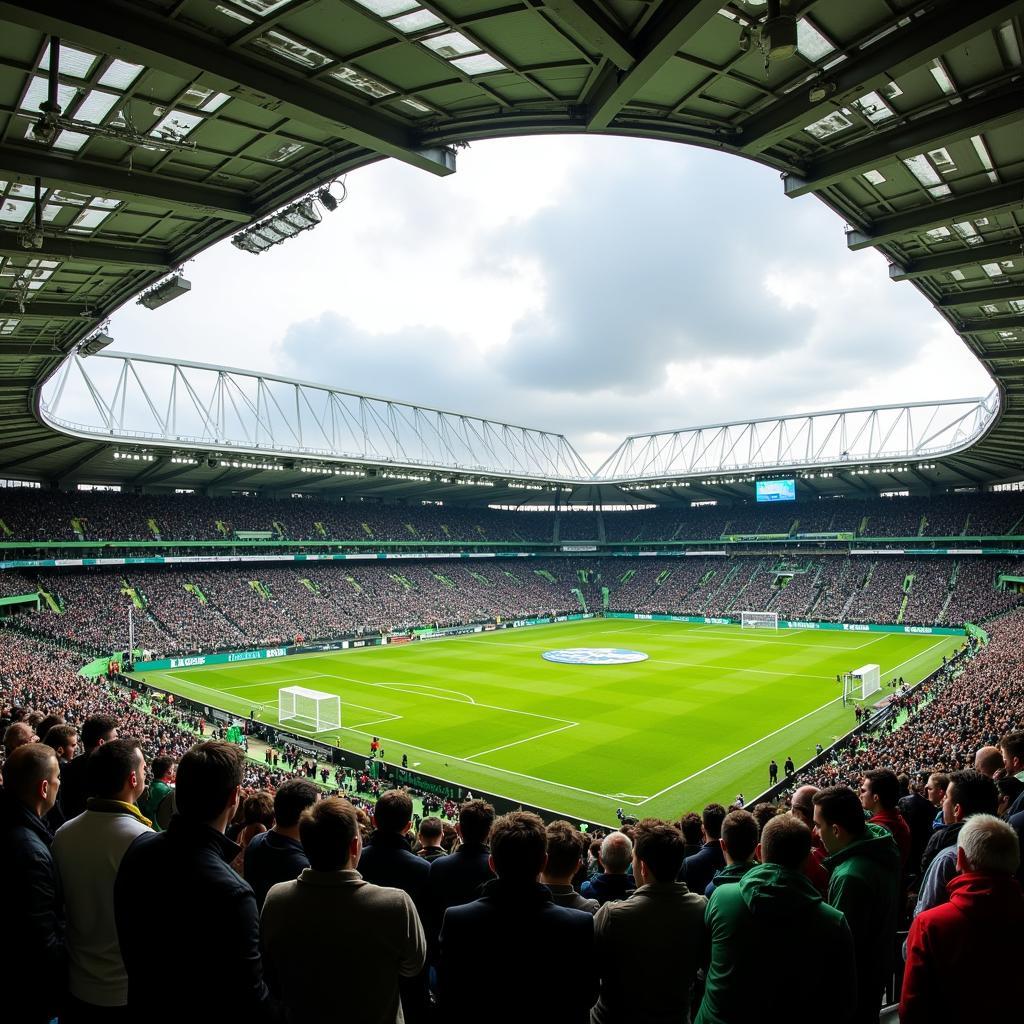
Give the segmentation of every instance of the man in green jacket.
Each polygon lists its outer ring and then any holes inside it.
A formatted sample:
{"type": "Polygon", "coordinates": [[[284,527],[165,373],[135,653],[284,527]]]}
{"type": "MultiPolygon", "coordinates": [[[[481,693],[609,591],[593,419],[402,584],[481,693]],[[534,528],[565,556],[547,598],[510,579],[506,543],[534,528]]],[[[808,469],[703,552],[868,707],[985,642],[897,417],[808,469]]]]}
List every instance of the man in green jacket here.
{"type": "Polygon", "coordinates": [[[160,756],[154,759],[152,766],[152,778],[145,792],[138,802],[139,809],[151,822],[154,831],[162,831],[168,823],[173,809],[173,783],[175,762],[171,757],[160,756]]]}
{"type": "Polygon", "coordinates": [[[833,786],[820,791],[813,797],[815,826],[829,855],[823,863],[830,872],[828,904],[844,913],[852,933],[857,976],[856,1024],[877,1024],[886,980],[893,970],[901,872],[900,852],[891,834],[885,827],[866,822],[858,794],[846,786],[833,786]]]}
{"type": "Polygon", "coordinates": [[[811,851],[811,832],[799,819],[783,814],[766,823],[757,852],[762,862],[748,870],[737,883],[717,886],[704,914],[712,948],[704,995],[695,1024],[738,1024],[765,1019],[781,1019],[790,1024],[818,1024],[825,1006],[832,1024],[846,1024],[851,1020],[856,994],[852,936],[842,914],[825,903],[801,870],[811,851]],[[801,972],[799,999],[778,983],[780,963],[821,965],[819,969],[801,972]]]}

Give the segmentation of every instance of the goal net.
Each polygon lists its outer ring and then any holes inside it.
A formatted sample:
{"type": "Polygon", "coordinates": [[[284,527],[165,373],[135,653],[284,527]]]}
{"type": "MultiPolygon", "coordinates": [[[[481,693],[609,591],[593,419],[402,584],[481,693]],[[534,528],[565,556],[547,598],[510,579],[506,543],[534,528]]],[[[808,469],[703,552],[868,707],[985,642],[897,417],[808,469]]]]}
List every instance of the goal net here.
{"type": "Polygon", "coordinates": [[[316,732],[335,730],[341,728],[341,709],[339,696],[298,686],[291,686],[279,689],[278,704],[278,720],[281,725],[293,721],[316,732]]]}
{"type": "Polygon", "coordinates": [[[862,700],[881,690],[880,673],[880,666],[876,664],[867,664],[844,675],[844,702],[850,700],[862,700]]]}
{"type": "Polygon", "coordinates": [[[741,628],[757,628],[778,629],[778,614],[775,612],[757,611],[740,611],[740,622],[741,628]]]}

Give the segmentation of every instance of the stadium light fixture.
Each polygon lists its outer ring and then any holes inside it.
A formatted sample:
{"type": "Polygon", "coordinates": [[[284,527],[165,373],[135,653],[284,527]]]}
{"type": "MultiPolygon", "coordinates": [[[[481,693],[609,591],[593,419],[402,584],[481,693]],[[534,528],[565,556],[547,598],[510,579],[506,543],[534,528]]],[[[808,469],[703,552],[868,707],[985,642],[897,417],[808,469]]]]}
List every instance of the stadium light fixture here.
{"type": "Polygon", "coordinates": [[[77,353],[81,356],[89,356],[97,354],[105,348],[112,344],[114,339],[106,332],[106,324],[101,329],[94,333],[79,345],[77,353]]]}
{"type": "Polygon", "coordinates": [[[278,244],[316,226],[322,219],[320,207],[332,213],[348,196],[343,182],[331,182],[314,194],[304,197],[254,225],[246,228],[231,239],[232,244],[243,251],[258,255],[278,244]],[[333,195],[331,185],[337,185],[340,189],[340,196],[333,195]]]}
{"type": "Polygon", "coordinates": [[[176,274],[157,285],[143,292],[137,300],[137,304],[153,310],[191,290],[191,283],[180,274],[176,274]]]}

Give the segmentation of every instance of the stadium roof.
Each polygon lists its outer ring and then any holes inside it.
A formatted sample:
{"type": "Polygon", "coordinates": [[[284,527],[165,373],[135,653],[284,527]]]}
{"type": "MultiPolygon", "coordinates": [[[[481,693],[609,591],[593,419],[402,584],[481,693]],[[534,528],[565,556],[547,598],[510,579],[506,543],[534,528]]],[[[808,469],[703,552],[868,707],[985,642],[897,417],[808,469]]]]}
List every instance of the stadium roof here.
{"type": "MultiPolygon", "coordinates": [[[[37,415],[42,383],[116,308],[162,281],[193,255],[361,166],[389,156],[437,176],[453,172],[458,145],[475,139],[557,132],[596,132],[685,142],[746,156],[782,171],[787,195],[815,194],[847,221],[850,248],[877,247],[889,261],[891,279],[918,287],[988,369],[997,384],[998,408],[977,444],[891,475],[892,485],[975,484],[1024,475],[1024,130],[1021,2],[938,0],[811,0],[782,7],[757,1],[475,0],[156,0],[152,2],[26,0],[0,4],[0,474],[56,480],[109,478],[144,484],[279,487],[283,472],[238,466],[223,472],[158,456],[130,475],[107,439],[63,436],[37,415]],[[50,53],[59,53],[58,74],[50,76],[50,53]]],[[[611,499],[615,491],[591,486],[574,494],[575,500],[611,499]]],[[[640,488],[633,501],[656,496],[640,488]]]]}

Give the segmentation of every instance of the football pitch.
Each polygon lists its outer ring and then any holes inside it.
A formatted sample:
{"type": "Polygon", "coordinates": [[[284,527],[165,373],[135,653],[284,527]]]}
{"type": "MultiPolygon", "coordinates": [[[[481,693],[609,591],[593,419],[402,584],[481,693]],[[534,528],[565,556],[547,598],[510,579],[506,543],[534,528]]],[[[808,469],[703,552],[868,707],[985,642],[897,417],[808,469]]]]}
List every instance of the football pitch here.
{"type": "MultiPolygon", "coordinates": [[[[676,817],[713,799],[728,804],[741,791],[748,800],[768,787],[768,763],[773,756],[781,766],[790,755],[798,766],[855,725],[853,707],[843,707],[837,675],[869,663],[880,664],[884,691],[891,677],[916,683],[963,643],[963,637],[810,630],[746,630],[731,626],[597,619],[264,661],[143,673],[148,684],[247,718],[253,708],[261,721],[276,725],[278,690],[285,686],[302,686],[340,696],[343,726],[315,738],[359,753],[368,752],[372,735],[381,738],[386,761],[397,764],[407,754],[410,768],[467,786],[580,818],[614,824],[616,807],[636,816],[676,817]],[[648,660],[622,665],[556,664],[541,658],[544,651],[574,647],[624,648],[645,653],[648,660]]],[[[291,721],[289,731],[304,732],[291,721]]]]}

